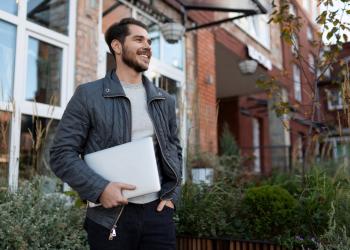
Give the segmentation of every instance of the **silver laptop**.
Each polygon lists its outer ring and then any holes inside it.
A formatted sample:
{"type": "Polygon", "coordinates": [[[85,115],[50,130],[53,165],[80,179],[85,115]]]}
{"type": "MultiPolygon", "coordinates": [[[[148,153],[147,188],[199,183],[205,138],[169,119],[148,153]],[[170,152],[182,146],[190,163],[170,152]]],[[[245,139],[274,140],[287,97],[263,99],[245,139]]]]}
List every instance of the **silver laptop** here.
{"type": "Polygon", "coordinates": [[[85,155],[84,159],[88,166],[98,174],[108,180],[114,182],[120,182],[135,185],[137,189],[133,190],[123,190],[123,197],[130,198],[146,194],[160,191],[160,183],[157,164],[154,149],[153,141],[152,137],[146,137],[148,138],[141,139],[106,149],[85,155]]]}

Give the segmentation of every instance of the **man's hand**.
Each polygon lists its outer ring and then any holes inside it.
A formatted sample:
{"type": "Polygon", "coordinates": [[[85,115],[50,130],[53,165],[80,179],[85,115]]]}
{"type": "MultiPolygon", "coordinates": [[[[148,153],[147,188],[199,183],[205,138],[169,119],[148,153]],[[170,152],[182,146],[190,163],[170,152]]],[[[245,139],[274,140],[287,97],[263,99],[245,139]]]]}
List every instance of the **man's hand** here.
{"type": "Polygon", "coordinates": [[[134,190],[137,188],[133,185],[123,183],[111,182],[106,186],[106,187],[101,195],[99,199],[101,204],[105,208],[110,208],[123,204],[127,204],[128,202],[127,198],[125,198],[122,194],[122,190],[134,190]]]}
{"type": "Polygon", "coordinates": [[[161,201],[158,206],[157,209],[158,212],[161,212],[163,210],[164,206],[167,206],[173,209],[174,209],[174,205],[172,201],[170,200],[161,200],[161,201]]]}

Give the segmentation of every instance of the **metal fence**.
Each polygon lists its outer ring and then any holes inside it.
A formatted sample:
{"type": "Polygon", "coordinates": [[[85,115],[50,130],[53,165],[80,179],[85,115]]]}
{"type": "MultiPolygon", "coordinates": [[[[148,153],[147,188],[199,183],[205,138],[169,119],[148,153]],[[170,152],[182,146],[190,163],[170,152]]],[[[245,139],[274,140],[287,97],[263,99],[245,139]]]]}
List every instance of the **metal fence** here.
{"type": "Polygon", "coordinates": [[[258,147],[241,147],[241,154],[244,160],[244,165],[251,170],[255,170],[257,172],[264,172],[272,169],[284,171],[290,171],[292,167],[292,155],[291,146],[262,146],[258,147]]]}
{"type": "MultiPolygon", "coordinates": [[[[177,250],[286,250],[286,248],[281,246],[266,242],[256,241],[244,241],[228,239],[215,239],[197,238],[186,236],[177,236],[177,250]]],[[[298,247],[295,247],[294,250],[302,250],[298,247]]]]}

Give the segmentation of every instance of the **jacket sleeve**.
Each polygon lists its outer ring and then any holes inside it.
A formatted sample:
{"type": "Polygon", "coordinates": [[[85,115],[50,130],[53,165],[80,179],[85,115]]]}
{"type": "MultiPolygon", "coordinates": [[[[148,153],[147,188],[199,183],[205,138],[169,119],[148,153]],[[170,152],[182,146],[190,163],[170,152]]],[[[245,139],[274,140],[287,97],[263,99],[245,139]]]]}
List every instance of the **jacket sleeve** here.
{"type": "Polygon", "coordinates": [[[169,122],[169,126],[172,139],[175,144],[177,149],[177,153],[179,161],[179,166],[177,166],[179,169],[180,176],[178,177],[178,181],[177,186],[174,190],[170,195],[170,199],[172,199],[175,204],[178,204],[180,197],[181,193],[182,175],[182,164],[183,162],[182,149],[178,135],[178,128],[176,114],[176,107],[175,98],[171,98],[171,103],[169,113],[170,117],[169,122]]]}
{"type": "Polygon", "coordinates": [[[87,111],[86,100],[82,86],[79,86],[76,90],[73,96],[69,102],[60,122],[58,126],[53,144],[50,150],[50,166],[52,170],[60,179],[69,184],[72,188],[78,192],[81,198],[94,202],[97,202],[99,197],[109,182],[90,169],[80,156],[83,152],[83,149],[88,136],[90,125],[90,119],[87,111]]]}

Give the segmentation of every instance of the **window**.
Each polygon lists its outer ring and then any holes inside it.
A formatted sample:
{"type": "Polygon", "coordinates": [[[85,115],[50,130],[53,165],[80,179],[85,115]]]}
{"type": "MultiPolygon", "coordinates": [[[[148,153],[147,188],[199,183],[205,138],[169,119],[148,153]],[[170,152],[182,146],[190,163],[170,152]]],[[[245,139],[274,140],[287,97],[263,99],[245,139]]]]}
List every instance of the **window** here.
{"type": "Polygon", "coordinates": [[[293,55],[296,56],[298,55],[299,47],[299,41],[298,36],[294,33],[293,33],[291,38],[292,40],[291,50],[293,55]]]}
{"type": "Polygon", "coordinates": [[[44,171],[35,171],[44,167],[48,168],[48,147],[37,144],[37,149],[33,150],[33,143],[41,138],[45,145],[49,145],[48,139],[54,135],[49,132],[43,134],[39,133],[53,120],[51,127],[55,127],[63,112],[66,104],[74,88],[74,75],[75,37],[76,9],[77,1],[59,0],[0,0],[0,62],[2,62],[0,70],[0,188],[8,184],[12,191],[17,189],[19,177],[24,179],[34,173],[44,173],[44,171]],[[41,120],[41,127],[33,125],[41,120]],[[29,168],[35,164],[35,168],[29,168]],[[7,156],[11,153],[11,157],[7,156]]]}
{"type": "Polygon", "coordinates": [[[298,163],[302,164],[304,157],[303,140],[303,135],[302,133],[298,133],[296,140],[296,159],[298,163]]]}
{"type": "Polygon", "coordinates": [[[16,37],[16,28],[14,25],[4,22],[0,20],[0,59],[1,63],[0,72],[0,101],[6,102],[12,100],[12,93],[14,78],[15,55],[16,37]]]}
{"type": "Polygon", "coordinates": [[[294,64],[293,67],[293,73],[294,91],[294,96],[296,100],[300,102],[302,101],[301,84],[301,77],[300,68],[298,66],[294,64]]]}
{"type": "Polygon", "coordinates": [[[253,147],[254,165],[254,172],[259,173],[261,172],[261,156],[260,152],[261,148],[260,137],[260,124],[258,119],[256,118],[252,118],[253,132],[253,147]]]}
{"type": "Polygon", "coordinates": [[[29,39],[28,54],[28,63],[26,93],[26,100],[58,106],[60,105],[60,94],[62,67],[62,49],[57,47],[30,37],[29,39]]]}
{"type": "Polygon", "coordinates": [[[15,0],[1,0],[0,3],[0,10],[5,11],[12,14],[17,15],[17,1],[15,0]]]}
{"type": "Polygon", "coordinates": [[[163,45],[163,51],[167,53],[166,54],[164,57],[165,64],[166,63],[179,69],[183,69],[183,41],[181,40],[174,44],[171,44],[164,40],[163,45]]]}
{"type": "MultiPolygon", "coordinates": [[[[321,68],[319,66],[317,69],[317,77],[320,77],[322,79],[329,79],[331,78],[331,74],[332,66],[326,65],[325,66],[321,68]],[[321,75],[322,73],[322,77],[321,75]]],[[[319,56],[319,60],[321,61],[325,61],[326,60],[325,55],[325,51],[328,51],[329,49],[329,47],[324,47],[320,52],[319,56]]]]}
{"type": "Polygon", "coordinates": [[[3,111],[0,111],[0,189],[7,186],[8,182],[9,168],[8,166],[9,162],[9,135],[10,129],[11,113],[3,111]]]}
{"type": "Polygon", "coordinates": [[[296,9],[294,5],[293,4],[289,4],[289,14],[295,16],[296,16],[296,9]]]}
{"type": "Polygon", "coordinates": [[[36,116],[22,115],[21,122],[20,152],[20,156],[19,175],[20,179],[29,179],[37,174],[44,175],[52,175],[49,165],[49,148],[51,147],[56,129],[58,124],[57,120],[46,118],[41,118],[36,116]]]}
{"type": "Polygon", "coordinates": [[[315,71],[315,60],[313,55],[311,54],[308,55],[308,60],[309,68],[312,73],[315,71]]]}
{"type": "Polygon", "coordinates": [[[44,0],[29,0],[27,7],[27,19],[35,23],[53,30],[66,35],[68,34],[69,14],[69,0],[50,0],[52,1],[44,0]]]}
{"type": "Polygon", "coordinates": [[[178,109],[178,104],[179,102],[178,97],[179,83],[176,81],[168,77],[161,75],[158,80],[158,86],[166,91],[175,98],[176,102],[176,106],[178,109]]]}
{"type": "MultiPolygon", "coordinates": [[[[256,40],[258,42],[268,49],[270,48],[270,27],[268,23],[269,18],[268,14],[264,14],[266,15],[259,15],[249,16],[245,18],[241,18],[237,20],[234,20],[234,23],[256,40]]],[[[235,13],[229,13],[229,17],[233,17],[239,14],[235,13]]]]}
{"type": "Polygon", "coordinates": [[[336,110],[343,109],[343,103],[342,98],[341,91],[336,89],[331,89],[333,90],[326,90],[327,96],[328,111],[329,110],[336,110]]]}
{"type": "Polygon", "coordinates": [[[307,26],[307,37],[308,41],[312,42],[314,40],[312,28],[309,26],[307,26]]]}
{"type": "Polygon", "coordinates": [[[343,141],[345,142],[339,141],[338,141],[336,145],[336,150],[335,148],[336,154],[335,152],[336,157],[334,158],[338,159],[342,159],[346,158],[349,159],[350,157],[350,142],[348,141],[343,141]]]}

